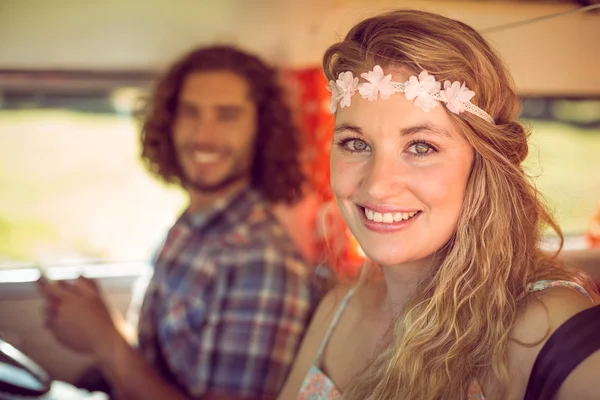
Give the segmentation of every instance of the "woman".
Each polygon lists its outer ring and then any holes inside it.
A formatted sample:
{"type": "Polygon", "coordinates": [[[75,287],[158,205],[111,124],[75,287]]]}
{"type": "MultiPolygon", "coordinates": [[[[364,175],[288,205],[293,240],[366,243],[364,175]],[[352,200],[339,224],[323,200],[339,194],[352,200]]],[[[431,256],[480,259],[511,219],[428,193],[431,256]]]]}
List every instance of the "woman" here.
{"type": "MultiPolygon", "coordinates": [[[[527,132],[515,119],[520,108],[510,75],[496,54],[479,34],[463,23],[424,11],[398,11],[367,19],[354,27],[343,41],[328,48],[323,60],[332,95],[331,111],[337,113],[331,162],[331,184],[341,213],[370,261],[357,285],[336,288],[321,302],[280,399],[400,399],[405,400],[468,399],[511,399],[522,399],[536,355],[553,331],[572,316],[594,305],[598,298],[587,278],[565,269],[555,257],[543,253],[538,246],[543,228],[549,226],[561,234],[520,165],[527,155],[527,132]]],[[[600,366],[600,354],[595,354],[573,372],[560,390],[557,399],[597,399],[598,391],[589,394],[600,366]]]]}

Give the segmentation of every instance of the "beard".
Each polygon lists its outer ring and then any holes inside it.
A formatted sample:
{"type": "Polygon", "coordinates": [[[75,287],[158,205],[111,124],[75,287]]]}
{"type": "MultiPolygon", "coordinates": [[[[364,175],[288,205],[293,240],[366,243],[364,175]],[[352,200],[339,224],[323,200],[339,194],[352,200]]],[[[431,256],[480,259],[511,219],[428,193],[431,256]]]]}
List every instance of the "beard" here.
{"type": "Polygon", "coordinates": [[[250,174],[249,168],[236,168],[219,181],[210,183],[205,182],[201,179],[194,180],[184,175],[184,181],[183,183],[185,187],[201,193],[217,193],[247,178],[250,174]]]}
{"type": "Polygon", "coordinates": [[[180,170],[182,173],[182,181],[183,186],[194,191],[207,194],[218,193],[239,182],[248,179],[251,174],[251,166],[247,165],[243,158],[236,155],[230,147],[218,148],[208,145],[188,145],[181,149],[180,153],[180,157],[185,155],[189,156],[189,153],[197,150],[204,151],[218,151],[226,157],[231,159],[231,166],[224,176],[217,180],[207,180],[202,175],[198,175],[186,170],[184,163],[180,161],[180,170]]]}

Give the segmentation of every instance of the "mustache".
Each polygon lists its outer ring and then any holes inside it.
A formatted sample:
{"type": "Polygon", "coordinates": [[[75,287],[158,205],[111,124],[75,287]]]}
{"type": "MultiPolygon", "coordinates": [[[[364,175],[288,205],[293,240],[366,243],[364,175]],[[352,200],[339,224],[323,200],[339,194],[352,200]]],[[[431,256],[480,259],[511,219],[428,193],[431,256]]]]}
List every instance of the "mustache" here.
{"type": "Polygon", "coordinates": [[[214,144],[208,143],[184,143],[178,146],[179,151],[186,152],[214,152],[226,154],[230,154],[232,150],[229,146],[219,146],[214,144]]]}

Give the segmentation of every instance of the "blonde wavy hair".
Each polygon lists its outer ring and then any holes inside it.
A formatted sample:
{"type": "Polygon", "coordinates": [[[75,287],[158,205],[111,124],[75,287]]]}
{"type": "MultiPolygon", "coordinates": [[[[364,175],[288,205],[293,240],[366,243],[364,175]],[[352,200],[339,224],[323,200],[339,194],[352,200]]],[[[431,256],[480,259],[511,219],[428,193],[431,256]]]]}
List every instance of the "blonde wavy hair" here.
{"type": "Polygon", "coordinates": [[[592,283],[584,275],[566,269],[557,258],[542,251],[539,246],[543,228],[550,226],[562,240],[562,234],[521,165],[528,152],[527,131],[516,119],[519,109],[519,101],[510,75],[500,58],[480,34],[464,23],[432,13],[410,10],[400,10],[369,18],[355,25],[342,41],[331,46],[324,55],[323,64],[327,79],[336,79],[339,73],[349,70],[358,75],[378,64],[385,68],[403,68],[415,74],[425,69],[439,80],[463,81],[476,95],[472,102],[490,114],[497,123],[493,125],[469,113],[449,114],[460,131],[473,147],[475,155],[458,224],[448,244],[436,253],[438,267],[430,277],[422,282],[414,297],[393,325],[387,338],[366,369],[354,379],[343,395],[343,399],[414,400],[466,399],[469,387],[475,381],[482,382],[491,370],[501,400],[507,396],[509,380],[507,353],[511,329],[516,324],[518,299],[525,294],[527,283],[547,279],[564,279],[577,282],[592,291],[592,283]]]}

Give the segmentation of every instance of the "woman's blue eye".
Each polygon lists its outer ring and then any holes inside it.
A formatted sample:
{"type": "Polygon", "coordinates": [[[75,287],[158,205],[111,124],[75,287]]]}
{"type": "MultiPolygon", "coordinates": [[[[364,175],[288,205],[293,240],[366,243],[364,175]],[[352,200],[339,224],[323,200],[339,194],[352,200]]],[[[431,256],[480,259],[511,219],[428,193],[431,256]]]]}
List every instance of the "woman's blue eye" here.
{"type": "Polygon", "coordinates": [[[364,151],[368,149],[368,146],[364,141],[356,139],[348,140],[345,144],[346,148],[351,151],[358,152],[364,151]]]}
{"type": "Polygon", "coordinates": [[[434,151],[433,147],[426,143],[420,142],[414,144],[409,147],[409,151],[415,155],[418,156],[425,156],[434,151]]]}

